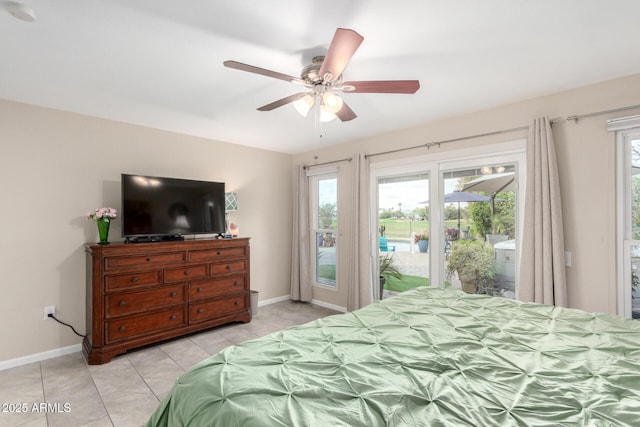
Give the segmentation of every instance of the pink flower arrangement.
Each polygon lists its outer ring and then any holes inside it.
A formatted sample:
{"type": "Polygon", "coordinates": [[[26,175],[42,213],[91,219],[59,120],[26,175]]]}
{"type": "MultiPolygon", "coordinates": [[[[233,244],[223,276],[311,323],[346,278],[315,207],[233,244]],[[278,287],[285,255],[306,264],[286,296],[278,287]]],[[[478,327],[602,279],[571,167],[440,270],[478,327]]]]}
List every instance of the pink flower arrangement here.
{"type": "Polygon", "coordinates": [[[106,222],[110,222],[110,220],[117,218],[117,210],[113,208],[109,207],[104,207],[102,208],[96,209],[93,211],[88,211],[86,214],[86,219],[91,220],[102,220],[106,222]]]}

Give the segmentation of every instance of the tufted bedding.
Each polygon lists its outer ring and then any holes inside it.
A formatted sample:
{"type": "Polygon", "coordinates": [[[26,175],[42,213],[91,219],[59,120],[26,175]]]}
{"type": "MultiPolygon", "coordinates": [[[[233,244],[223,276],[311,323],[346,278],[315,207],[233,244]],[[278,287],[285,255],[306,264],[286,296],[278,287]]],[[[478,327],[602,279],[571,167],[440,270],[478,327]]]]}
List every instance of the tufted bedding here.
{"type": "Polygon", "coordinates": [[[198,364],[181,376],[148,422],[149,426],[390,426],[640,426],[640,322],[609,315],[593,313],[431,288],[419,288],[370,305],[355,312],[332,316],[230,347],[198,364]]]}

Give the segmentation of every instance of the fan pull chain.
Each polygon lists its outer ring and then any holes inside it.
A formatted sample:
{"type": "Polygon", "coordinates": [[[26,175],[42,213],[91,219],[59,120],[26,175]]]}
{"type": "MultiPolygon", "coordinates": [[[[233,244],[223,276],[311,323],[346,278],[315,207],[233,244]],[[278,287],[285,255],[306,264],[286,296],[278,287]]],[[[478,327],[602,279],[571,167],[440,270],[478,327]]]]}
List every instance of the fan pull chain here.
{"type": "MultiPolygon", "coordinates": [[[[322,123],[320,119],[320,113],[321,113],[320,109],[319,100],[316,99],[313,106],[314,112],[315,133],[318,137],[316,139],[314,134],[314,140],[315,146],[314,151],[318,152],[318,142],[322,140],[323,135],[322,130],[322,123]]],[[[318,160],[318,155],[314,153],[314,160],[318,160]]]]}

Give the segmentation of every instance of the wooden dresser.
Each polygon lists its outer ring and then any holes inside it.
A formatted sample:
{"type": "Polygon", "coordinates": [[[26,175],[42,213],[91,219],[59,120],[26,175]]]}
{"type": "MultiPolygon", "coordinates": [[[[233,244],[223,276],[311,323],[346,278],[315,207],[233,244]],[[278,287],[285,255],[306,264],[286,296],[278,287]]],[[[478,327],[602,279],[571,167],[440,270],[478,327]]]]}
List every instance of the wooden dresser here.
{"type": "Polygon", "coordinates": [[[86,321],[87,334],[83,342],[83,354],[89,364],[101,364],[109,362],[114,356],[131,349],[234,321],[247,322],[251,321],[250,306],[250,250],[248,238],[228,239],[200,239],[171,242],[95,245],[86,245],[87,263],[86,321]]]}

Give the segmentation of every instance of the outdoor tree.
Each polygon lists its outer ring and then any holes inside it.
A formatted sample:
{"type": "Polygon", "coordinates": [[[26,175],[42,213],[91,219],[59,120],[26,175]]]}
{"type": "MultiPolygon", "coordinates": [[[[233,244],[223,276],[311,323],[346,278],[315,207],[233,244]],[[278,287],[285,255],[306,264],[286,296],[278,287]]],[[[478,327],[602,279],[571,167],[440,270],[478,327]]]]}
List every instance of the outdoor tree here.
{"type": "Polygon", "coordinates": [[[318,208],[319,227],[327,229],[330,228],[336,228],[336,224],[333,223],[337,216],[336,203],[331,203],[325,202],[318,208]]]}
{"type": "Polygon", "coordinates": [[[379,218],[380,219],[390,219],[394,217],[396,212],[390,209],[383,209],[380,211],[379,218]]]}
{"type": "Polygon", "coordinates": [[[492,218],[490,202],[477,202],[475,203],[470,203],[470,210],[472,222],[472,227],[471,231],[475,237],[484,239],[486,234],[491,234],[491,220],[492,218]]]}
{"type": "Polygon", "coordinates": [[[412,210],[412,214],[414,218],[419,218],[424,221],[428,220],[428,208],[425,206],[418,206],[412,210]]]}
{"type": "MultiPolygon", "coordinates": [[[[640,239],[640,175],[632,175],[632,205],[631,207],[632,211],[632,238],[636,240],[640,239]]],[[[632,167],[636,168],[640,167],[640,144],[635,140],[631,145],[632,154],[631,159],[632,167]]]]}
{"type": "Polygon", "coordinates": [[[515,237],[515,193],[512,191],[497,193],[494,203],[494,211],[492,212],[490,203],[471,203],[470,208],[473,225],[473,232],[477,237],[482,238],[487,234],[502,234],[509,235],[511,238],[515,237]]]}
{"type": "MultiPolygon", "coordinates": [[[[444,216],[445,220],[457,220],[458,216],[458,209],[457,204],[453,203],[447,203],[444,207],[444,216]]],[[[468,209],[464,208],[460,208],[460,218],[464,219],[469,217],[468,209]]]]}
{"type": "Polygon", "coordinates": [[[634,240],[640,240],[640,176],[634,176],[632,180],[632,232],[634,240]]]}

